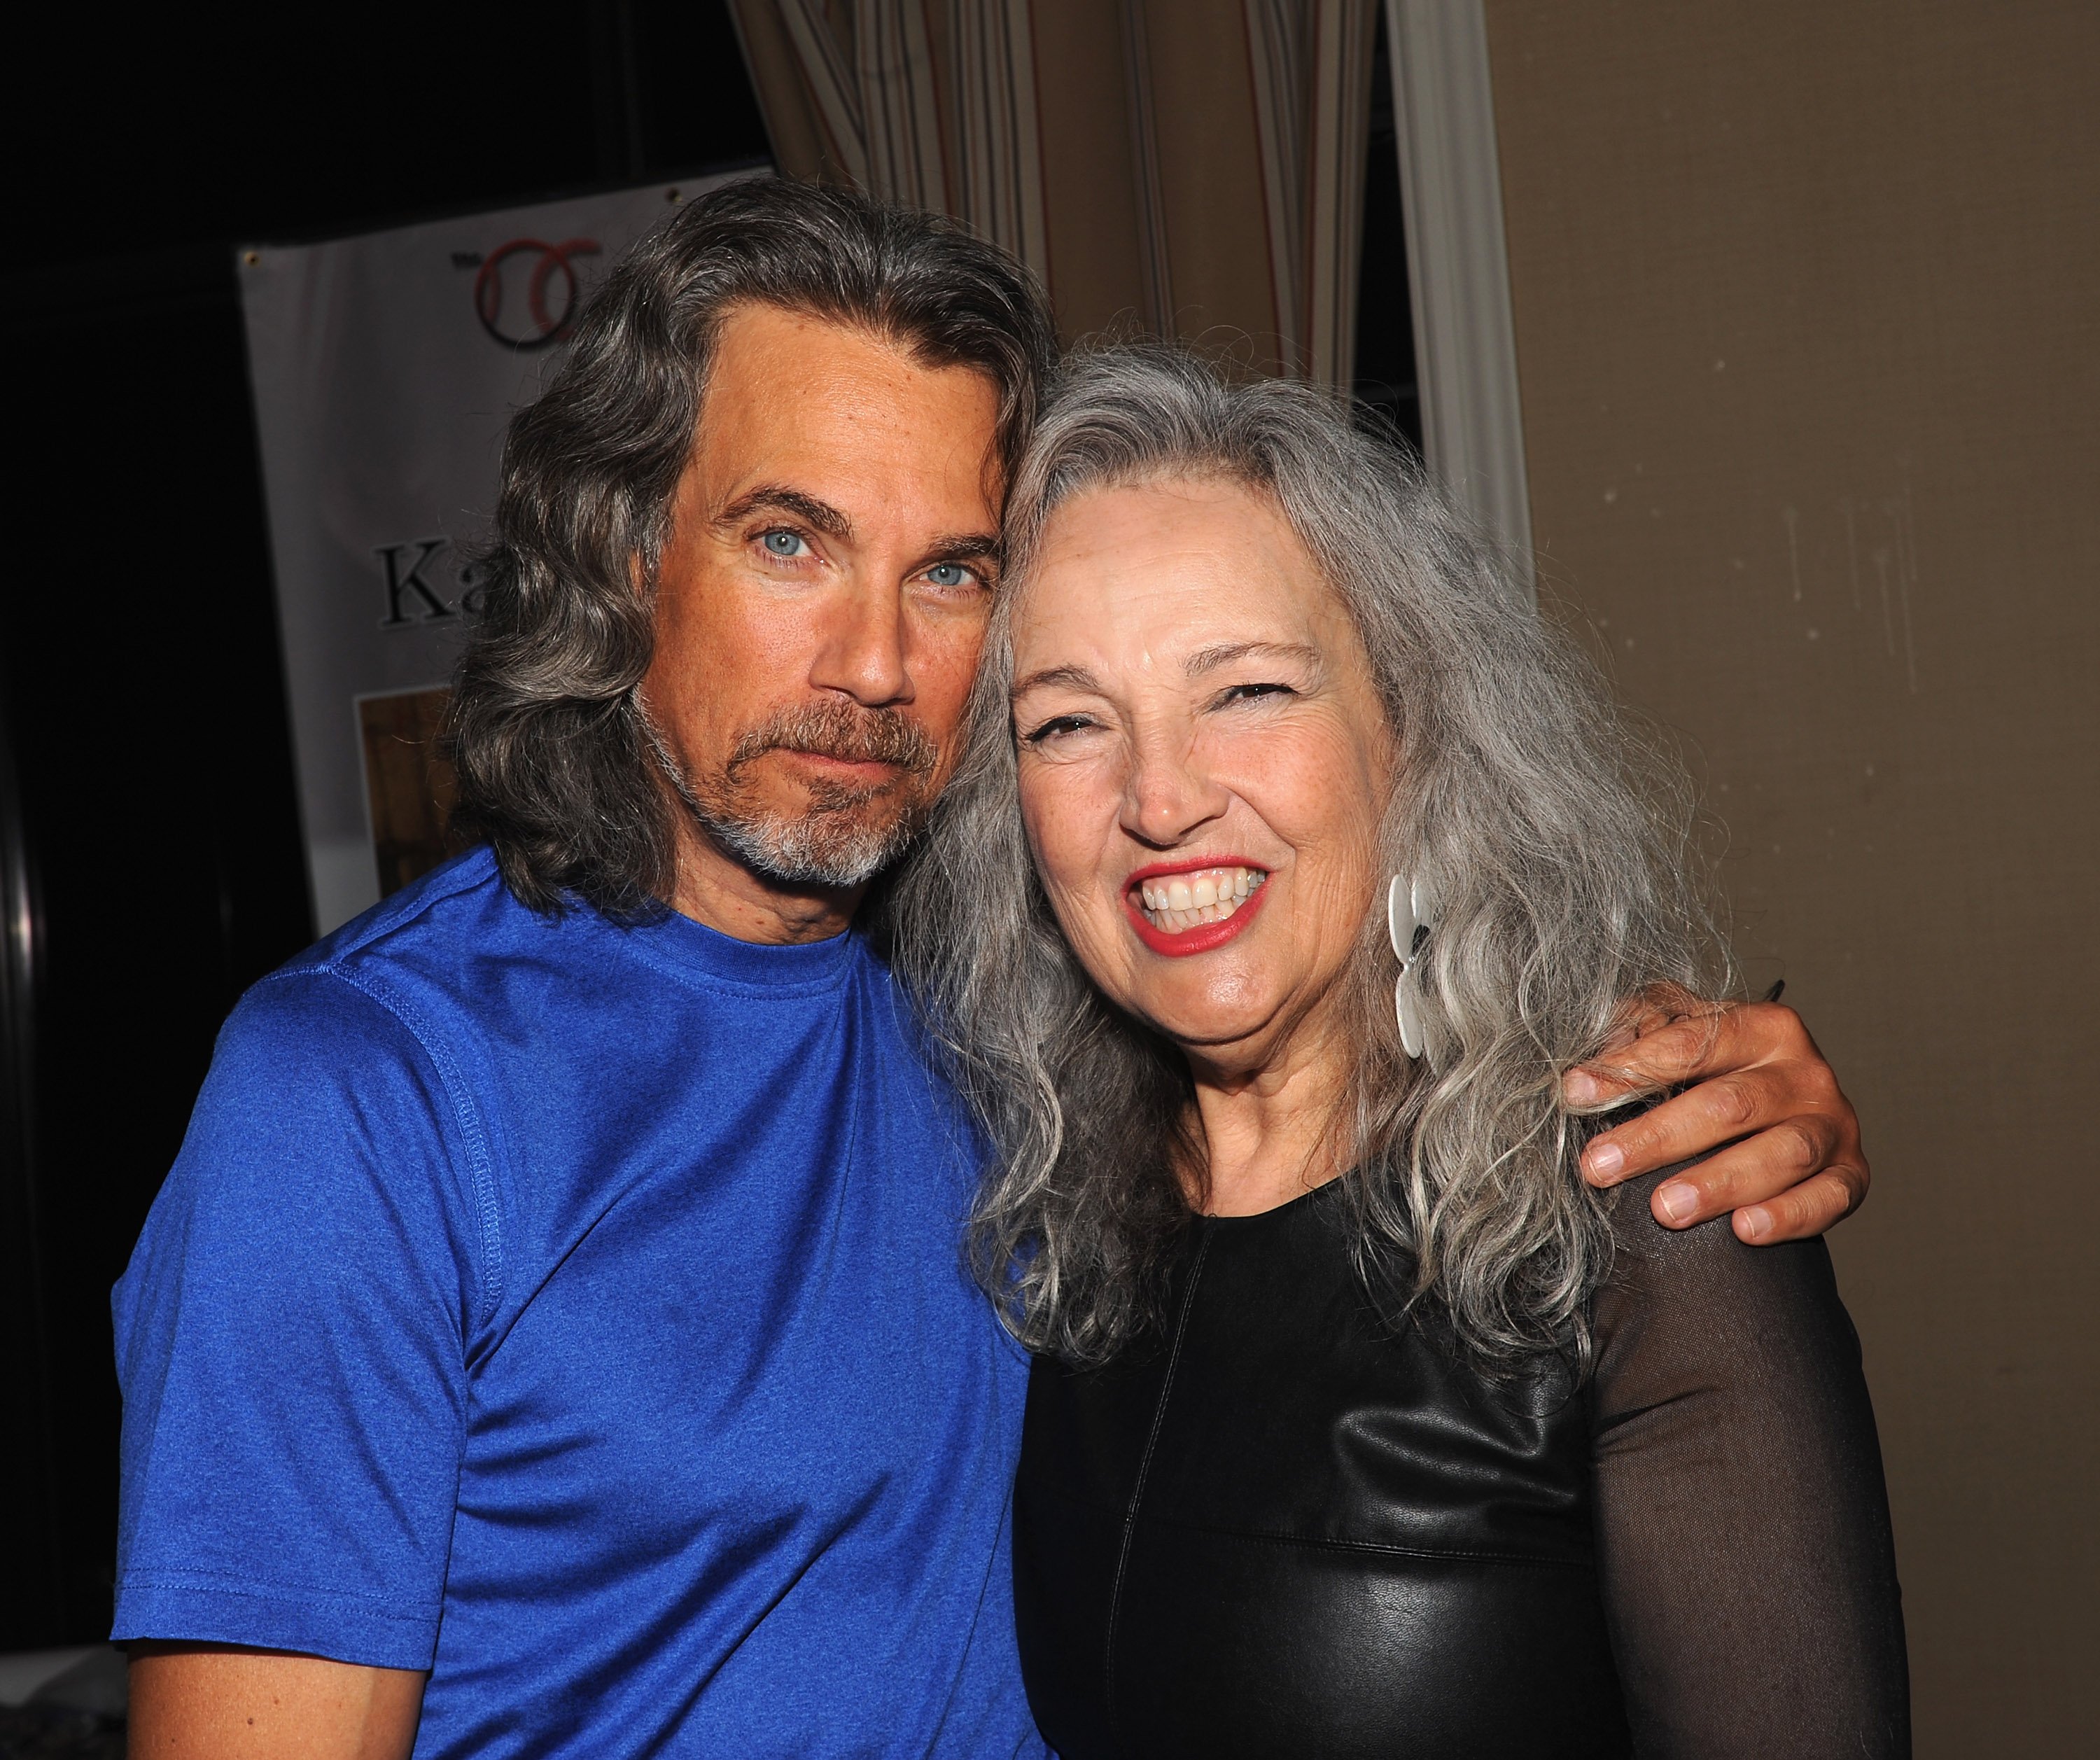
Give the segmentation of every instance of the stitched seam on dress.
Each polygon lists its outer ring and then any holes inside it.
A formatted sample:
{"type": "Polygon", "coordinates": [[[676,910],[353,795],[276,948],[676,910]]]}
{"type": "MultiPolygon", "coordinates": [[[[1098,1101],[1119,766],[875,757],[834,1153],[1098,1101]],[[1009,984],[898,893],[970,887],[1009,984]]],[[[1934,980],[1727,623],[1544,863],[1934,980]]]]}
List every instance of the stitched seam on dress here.
{"type": "Polygon", "coordinates": [[[1114,1659],[1121,1599],[1143,1495],[1172,1389],[1185,1334],[1211,1237],[1207,1230],[1201,1239],[1177,1322],[1152,1427],[1139,1467],[1124,1524],[1108,1617],[1104,1662],[1105,1712],[1111,1730],[1117,1723],[1114,1659]]]}
{"type": "Polygon", "coordinates": [[[1321,1537],[1307,1537],[1155,1516],[1151,1519],[1156,1525],[1265,1544],[1363,1553],[1430,1561],[1451,1560],[1572,1569],[1594,1568],[1593,1559],[1556,1558],[1543,1555],[1458,1547],[1410,1546],[1389,1543],[1321,1537]]]}

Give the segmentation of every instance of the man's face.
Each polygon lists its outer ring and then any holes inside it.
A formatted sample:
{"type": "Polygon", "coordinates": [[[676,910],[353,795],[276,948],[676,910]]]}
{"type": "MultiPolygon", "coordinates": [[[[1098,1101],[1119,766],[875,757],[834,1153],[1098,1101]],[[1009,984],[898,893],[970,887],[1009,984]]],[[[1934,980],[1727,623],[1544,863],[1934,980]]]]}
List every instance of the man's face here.
{"type": "Polygon", "coordinates": [[[690,812],[680,838],[678,906],[722,925],[717,891],[827,898],[827,918],[895,854],[919,823],[958,758],[955,736],[988,619],[1000,486],[994,441],[998,393],[988,377],[965,368],[930,368],[869,333],[765,306],[737,308],[723,322],[694,452],[677,491],[656,591],[655,654],[642,691],[665,766],[690,812]]]}

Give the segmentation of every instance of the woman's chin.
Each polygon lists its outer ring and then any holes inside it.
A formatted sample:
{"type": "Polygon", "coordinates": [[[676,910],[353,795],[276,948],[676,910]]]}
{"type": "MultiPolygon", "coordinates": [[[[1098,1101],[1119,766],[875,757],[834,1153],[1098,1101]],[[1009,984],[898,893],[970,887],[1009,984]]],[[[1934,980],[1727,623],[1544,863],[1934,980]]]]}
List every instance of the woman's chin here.
{"type": "Polygon", "coordinates": [[[1129,999],[1129,1005],[1160,1033],[1192,1056],[1212,1063],[1258,1070],[1277,1039],[1278,1022],[1286,1015],[1286,999],[1280,995],[1252,996],[1235,987],[1220,995],[1203,986],[1179,982],[1160,985],[1129,999]]]}

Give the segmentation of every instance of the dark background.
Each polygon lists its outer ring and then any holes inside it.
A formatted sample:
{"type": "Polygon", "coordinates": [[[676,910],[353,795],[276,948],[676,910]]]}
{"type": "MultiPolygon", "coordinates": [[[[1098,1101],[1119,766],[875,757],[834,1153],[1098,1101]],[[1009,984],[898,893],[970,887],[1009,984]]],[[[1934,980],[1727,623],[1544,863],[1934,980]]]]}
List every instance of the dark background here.
{"type": "MultiPolygon", "coordinates": [[[[0,1650],[93,1641],[108,1631],[114,1556],[117,1409],[108,1302],[159,1182],[174,1155],[218,1025],[241,990],[311,938],[232,246],[361,232],[423,216],[696,173],[766,157],[767,139],[726,13],[700,0],[627,0],[437,7],[377,1],[333,14],[238,5],[110,18],[84,7],[16,31],[3,139],[14,197],[0,254],[6,319],[12,571],[0,634],[0,824],[6,835],[5,1070],[0,1087],[0,1650]]],[[[1367,192],[1359,391],[1418,440],[1396,165],[1381,46],[1367,192]]]]}

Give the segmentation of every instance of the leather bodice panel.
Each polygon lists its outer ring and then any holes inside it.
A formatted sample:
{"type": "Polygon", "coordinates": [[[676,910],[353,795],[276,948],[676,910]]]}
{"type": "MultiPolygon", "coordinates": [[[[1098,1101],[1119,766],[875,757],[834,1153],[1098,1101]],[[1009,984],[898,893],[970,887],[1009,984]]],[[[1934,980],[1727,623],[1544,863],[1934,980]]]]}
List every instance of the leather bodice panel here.
{"type": "Polygon", "coordinates": [[[1027,1688],[1043,1734],[1067,1760],[1112,1755],[1585,1755],[1626,1753],[1628,1740],[1597,1586],[1590,1502],[1590,1433],[1584,1401],[1556,1365],[1499,1390],[1464,1366],[1432,1326],[1387,1326],[1370,1308],[1350,1261],[1339,1184],[1258,1218],[1198,1220],[1176,1263],[1161,1331],[1097,1370],[1038,1361],[1030,1384],[1015,1524],[1017,1611],[1027,1688]]]}

